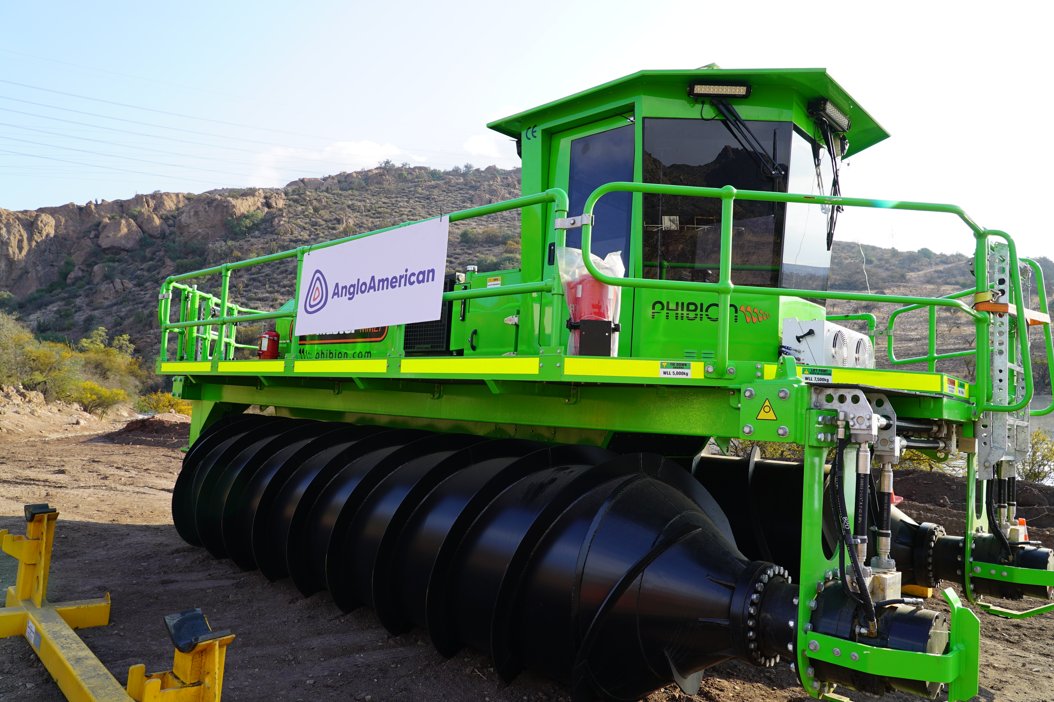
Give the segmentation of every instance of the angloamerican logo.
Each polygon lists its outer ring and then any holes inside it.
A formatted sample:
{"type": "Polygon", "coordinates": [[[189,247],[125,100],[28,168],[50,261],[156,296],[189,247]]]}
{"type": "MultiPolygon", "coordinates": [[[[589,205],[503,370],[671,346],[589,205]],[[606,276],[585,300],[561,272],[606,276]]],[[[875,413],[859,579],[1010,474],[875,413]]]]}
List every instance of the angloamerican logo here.
{"type": "Polygon", "coordinates": [[[397,290],[401,288],[423,285],[435,282],[436,278],[436,268],[430,268],[413,271],[405,267],[403,272],[390,275],[370,275],[368,279],[361,277],[350,283],[335,282],[330,295],[334,300],[342,298],[349,302],[360,296],[371,293],[397,290]]]}
{"type": "Polygon", "coordinates": [[[321,270],[316,269],[311,277],[304,307],[306,314],[314,314],[324,309],[328,301],[329,296],[327,280],[321,270]]]}
{"type": "Polygon", "coordinates": [[[377,292],[394,291],[403,288],[435,283],[437,276],[435,267],[413,271],[405,267],[403,272],[390,275],[371,275],[367,278],[358,278],[348,283],[335,282],[331,290],[325,276],[320,269],[316,269],[311,276],[304,305],[304,311],[308,314],[315,314],[323,310],[331,298],[335,300],[342,299],[349,302],[357,297],[377,292]]]}

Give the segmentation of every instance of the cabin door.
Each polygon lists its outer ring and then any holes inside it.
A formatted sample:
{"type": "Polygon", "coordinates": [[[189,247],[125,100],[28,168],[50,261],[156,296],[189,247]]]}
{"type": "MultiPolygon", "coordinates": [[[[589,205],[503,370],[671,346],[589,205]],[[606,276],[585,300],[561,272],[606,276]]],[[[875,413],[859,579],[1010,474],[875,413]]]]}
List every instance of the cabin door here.
{"type": "MultiPolygon", "coordinates": [[[[554,135],[552,161],[554,165],[552,185],[566,190],[569,197],[569,216],[582,215],[587,198],[598,187],[611,181],[635,181],[635,124],[620,115],[554,135]]],[[[591,252],[602,259],[614,252],[619,252],[628,276],[632,274],[631,234],[634,228],[632,215],[634,195],[627,193],[612,193],[602,197],[593,209],[594,221],[591,239],[591,252]]],[[[622,288],[622,333],[619,340],[620,355],[628,355],[631,347],[630,313],[633,295],[632,288],[622,288]]],[[[581,229],[571,229],[566,232],[566,247],[581,248],[581,229]]]]}

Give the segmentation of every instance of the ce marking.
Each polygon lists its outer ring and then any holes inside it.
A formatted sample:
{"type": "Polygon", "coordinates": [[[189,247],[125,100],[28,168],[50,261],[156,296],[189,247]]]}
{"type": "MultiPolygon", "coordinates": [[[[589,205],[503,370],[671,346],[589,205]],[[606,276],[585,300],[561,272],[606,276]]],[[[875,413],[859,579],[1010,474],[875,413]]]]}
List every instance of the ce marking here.
{"type": "Polygon", "coordinates": [[[538,129],[537,125],[533,125],[524,129],[524,140],[533,140],[538,138],[538,129]]]}

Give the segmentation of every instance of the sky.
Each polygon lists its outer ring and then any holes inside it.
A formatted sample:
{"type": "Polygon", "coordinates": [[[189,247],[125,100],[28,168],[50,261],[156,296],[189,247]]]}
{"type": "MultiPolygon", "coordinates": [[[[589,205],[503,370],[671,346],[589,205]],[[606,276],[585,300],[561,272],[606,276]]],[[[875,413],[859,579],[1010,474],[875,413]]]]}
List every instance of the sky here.
{"type": "MultiPolygon", "coordinates": [[[[157,190],[199,192],[218,187],[281,186],[292,180],[372,167],[384,160],[443,168],[461,164],[518,166],[513,142],[486,129],[485,123],[639,70],[695,68],[713,62],[727,68],[824,67],[893,135],[848,161],[841,176],[844,196],[960,204],[980,225],[1010,232],[1023,255],[1054,257],[1042,203],[1047,202],[1054,142],[1042,121],[1053,105],[1046,79],[1052,63],[1042,3],[910,2],[811,4],[763,1],[731,2],[536,0],[530,3],[424,2],[185,0],[179,3],[94,2],[0,3],[4,40],[0,45],[0,208],[19,209],[129,197],[157,190]]],[[[906,250],[973,251],[968,229],[945,216],[851,210],[839,218],[839,238],[906,250]]]]}

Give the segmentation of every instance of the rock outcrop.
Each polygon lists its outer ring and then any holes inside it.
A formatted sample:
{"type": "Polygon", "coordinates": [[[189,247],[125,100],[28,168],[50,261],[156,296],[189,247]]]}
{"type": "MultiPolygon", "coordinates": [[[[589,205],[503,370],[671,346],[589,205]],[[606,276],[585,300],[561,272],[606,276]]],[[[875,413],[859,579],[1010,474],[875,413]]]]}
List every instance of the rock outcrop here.
{"type": "Polygon", "coordinates": [[[95,260],[101,256],[131,254],[143,247],[145,239],[162,239],[174,235],[204,244],[226,238],[229,221],[252,212],[269,212],[285,206],[284,193],[272,190],[251,190],[231,196],[222,192],[197,196],[180,193],[160,193],[136,196],[130,200],[90,202],[82,206],[71,204],[32,211],[11,211],[0,209],[0,286],[20,299],[58,281],[69,285],[88,279],[94,284],[102,283],[95,260]]]}
{"type": "Polygon", "coordinates": [[[280,209],[285,205],[284,195],[279,191],[255,190],[246,195],[234,197],[206,194],[195,198],[182,208],[176,220],[176,230],[178,234],[194,240],[213,240],[223,238],[227,235],[227,225],[229,221],[253,212],[280,209]]]}
{"type": "Polygon", "coordinates": [[[137,249],[142,232],[136,223],[130,218],[122,216],[116,219],[112,219],[101,226],[98,238],[98,246],[102,249],[119,249],[125,251],[131,251],[137,249]]]}

